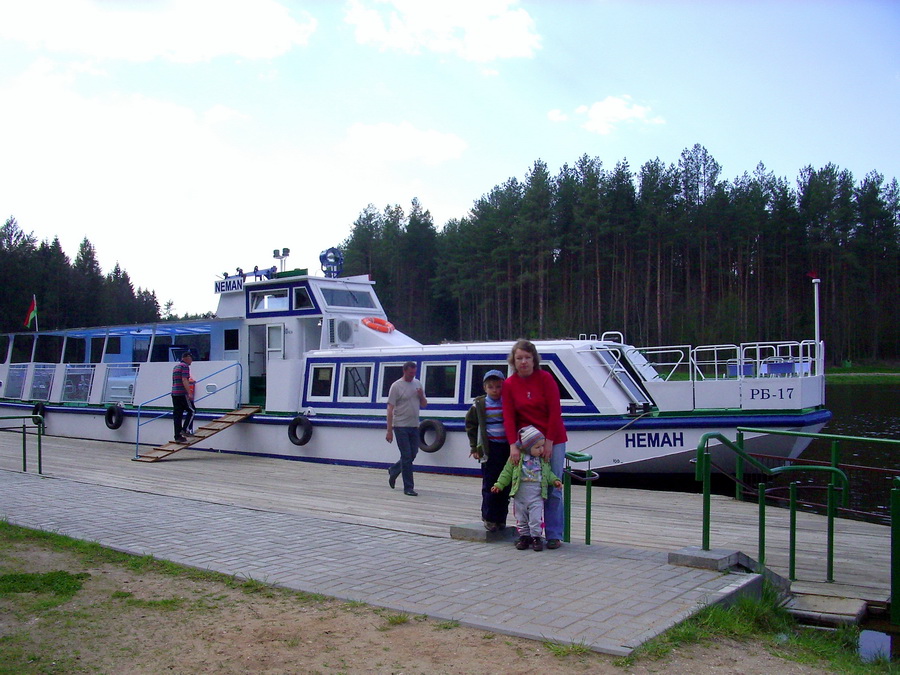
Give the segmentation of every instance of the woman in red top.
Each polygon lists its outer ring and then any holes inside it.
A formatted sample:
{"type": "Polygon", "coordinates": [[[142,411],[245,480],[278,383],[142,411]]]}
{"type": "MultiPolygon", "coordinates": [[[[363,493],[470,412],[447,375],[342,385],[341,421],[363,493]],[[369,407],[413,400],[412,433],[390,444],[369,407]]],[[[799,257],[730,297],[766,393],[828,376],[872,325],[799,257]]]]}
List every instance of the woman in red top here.
{"type": "MultiPolygon", "coordinates": [[[[540,357],[533,343],[527,340],[519,340],[513,347],[508,361],[516,372],[505,381],[503,389],[503,413],[506,435],[510,445],[510,462],[517,464],[520,458],[520,450],[516,444],[519,429],[532,424],[545,435],[546,440],[542,456],[550,461],[552,470],[556,475],[561,476],[563,471],[567,437],[562,418],[559,389],[553,376],[539,367],[540,357]]],[[[548,549],[560,548],[563,532],[563,504],[561,490],[551,487],[545,506],[545,527],[548,549]]]]}

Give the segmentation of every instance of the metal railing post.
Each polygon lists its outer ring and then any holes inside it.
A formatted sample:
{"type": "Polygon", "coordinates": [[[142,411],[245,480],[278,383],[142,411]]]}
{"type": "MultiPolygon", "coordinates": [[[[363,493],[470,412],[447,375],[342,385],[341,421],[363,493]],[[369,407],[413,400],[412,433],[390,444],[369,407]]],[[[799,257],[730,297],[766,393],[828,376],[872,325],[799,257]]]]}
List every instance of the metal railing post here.
{"type": "MultiPolygon", "coordinates": [[[[743,501],[743,487],[742,489],[744,474],[744,461],[742,456],[738,455],[736,463],[735,478],[735,499],[738,501],[743,501]]],[[[740,448],[743,449],[743,432],[737,432],[735,444],[740,448]]]]}
{"type": "Polygon", "coordinates": [[[42,475],[42,438],[44,430],[44,423],[43,416],[41,416],[40,421],[37,427],[37,450],[38,472],[39,475],[42,475]]]}
{"type": "Polygon", "coordinates": [[[569,544],[571,535],[571,462],[589,462],[584,478],[586,486],[585,517],[585,544],[589,546],[591,538],[590,532],[591,528],[591,483],[600,476],[591,470],[590,463],[593,459],[592,455],[578,452],[566,452],[563,481],[564,499],[564,524],[563,541],[569,544]]]}
{"type": "Polygon", "coordinates": [[[701,467],[703,479],[703,527],[702,550],[706,551],[710,551],[711,488],[710,469],[711,459],[708,447],[708,444],[701,456],[701,467]]]}
{"type": "Polygon", "coordinates": [[[27,463],[26,434],[26,424],[23,418],[22,425],[22,471],[27,473],[27,463]]]}
{"type": "Polygon", "coordinates": [[[760,482],[758,485],[758,499],[759,519],[758,542],[758,573],[762,574],[765,568],[765,483],[760,482]]]}
{"type": "Polygon", "coordinates": [[[890,498],[891,526],[891,587],[890,620],[892,625],[900,625],[900,478],[894,478],[894,487],[891,491],[890,498]]]}
{"type": "Polygon", "coordinates": [[[789,581],[796,581],[796,523],[797,519],[796,515],[797,501],[797,481],[792,481],[789,486],[790,508],[789,548],[789,581]]]}
{"type": "Polygon", "coordinates": [[[827,548],[826,571],[826,582],[834,582],[834,522],[836,507],[834,500],[834,485],[833,480],[828,484],[827,491],[827,548]]]}

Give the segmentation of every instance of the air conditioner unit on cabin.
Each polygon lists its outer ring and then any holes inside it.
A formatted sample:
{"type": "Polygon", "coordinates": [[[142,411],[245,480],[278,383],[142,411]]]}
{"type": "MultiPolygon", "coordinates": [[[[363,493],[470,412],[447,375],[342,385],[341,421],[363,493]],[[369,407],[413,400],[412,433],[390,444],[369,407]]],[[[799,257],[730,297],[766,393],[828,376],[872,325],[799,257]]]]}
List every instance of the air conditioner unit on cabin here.
{"type": "Polygon", "coordinates": [[[354,323],[346,319],[336,319],[332,318],[328,319],[329,343],[333,346],[352,346],[354,343],[354,323]]]}

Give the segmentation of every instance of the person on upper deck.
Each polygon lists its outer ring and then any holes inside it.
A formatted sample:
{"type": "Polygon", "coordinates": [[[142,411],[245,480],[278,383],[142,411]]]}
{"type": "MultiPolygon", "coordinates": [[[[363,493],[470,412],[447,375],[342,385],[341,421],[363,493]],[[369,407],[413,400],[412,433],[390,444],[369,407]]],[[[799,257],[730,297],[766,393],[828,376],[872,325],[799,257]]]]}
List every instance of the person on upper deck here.
{"type": "MultiPolygon", "coordinates": [[[[552,472],[559,477],[563,475],[567,437],[562,417],[559,388],[553,376],[540,368],[540,357],[534,344],[528,340],[521,339],[514,344],[508,360],[515,371],[503,384],[503,414],[505,431],[510,450],[510,462],[515,465],[520,461],[519,429],[529,425],[536,427],[546,438],[541,456],[550,461],[552,472]]],[[[563,534],[564,504],[561,490],[551,486],[545,505],[545,530],[548,550],[560,548],[563,534]]]]}

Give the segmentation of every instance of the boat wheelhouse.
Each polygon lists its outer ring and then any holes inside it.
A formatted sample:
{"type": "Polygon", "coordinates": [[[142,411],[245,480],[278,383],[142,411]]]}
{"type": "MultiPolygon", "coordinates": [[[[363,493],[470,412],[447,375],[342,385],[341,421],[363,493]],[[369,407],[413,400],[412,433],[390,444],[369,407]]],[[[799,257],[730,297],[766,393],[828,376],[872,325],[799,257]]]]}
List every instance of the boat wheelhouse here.
{"type": "MultiPolygon", "coordinates": [[[[0,335],[0,407],[6,415],[43,413],[48,434],[134,443],[136,448],[165,444],[172,435],[170,387],[172,366],[190,349],[199,424],[238,408],[259,407],[245,421],[192,445],[197,449],[245,453],[299,460],[385,467],[396,460],[396,449],[384,440],[387,393],[407,360],[415,362],[430,405],[423,412],[423,439],[416,470],[476,474],[464,429],[464,417],[474,398],[482,393],[483,373],[493,369],[510,372],[507,360],[513,341],[423,345],[391,325],[368,276],[312,276],[300,271],[278,273],[272,270],[229,276],[214,283],[220,304],[213,319],[0,335]]],[[[817,340],[690,346],[634,347],[618,332],[572,339],[535,341],[544,367],[558,383],[570,450],[590,453],[601,470],[646,473],[688,472],[701,435],[717,431],[733,438],[737,426],[808,432],[819,431],[831,415],[824,407],[824,346],[817,340]]],[[[808,442],[803,438],[748,432],[744,438],[748,449],[786,457],[798,457],[808,442]]]]}

